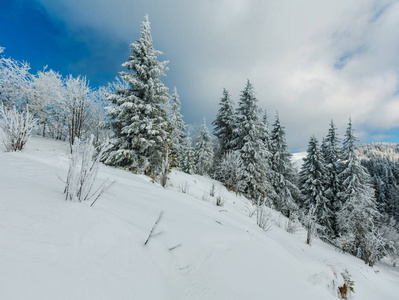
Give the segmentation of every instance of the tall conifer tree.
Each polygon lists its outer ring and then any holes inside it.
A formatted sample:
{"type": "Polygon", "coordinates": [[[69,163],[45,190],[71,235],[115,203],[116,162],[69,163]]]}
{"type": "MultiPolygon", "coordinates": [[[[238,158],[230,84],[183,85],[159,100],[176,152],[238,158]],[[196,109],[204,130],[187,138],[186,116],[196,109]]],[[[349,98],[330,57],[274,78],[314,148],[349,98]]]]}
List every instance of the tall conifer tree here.
{"type": "Polygon", "coordinates": [[[206,125],[206,120],[204,119],[203,125],[195,144],[195,165],[196,173],[200,175],[206,175],[209,171],[212,166],[214,153],[213,152],[213,147],[212,142],[209,131],[206,125]]]}
{"type": "Polygon", "coordinates": [[[300,187],[303,197],[303,202],[302,207],[307,214],[312,208],[316,222],[320,225],[327,236],[331,236],[333,216],[333,214],[328,205],[328,200],[325,196],[324,182],[325,180],[325,172],[326,172],[322,155],[316,137],[312,136],[309,142],[306,159],[304,157],[304,163],[299,174],[300,187]]]}
{"type": "Polygon", "coordinates": [[[330,125],[327,136],[323,141],[322,151],[325,164],[326,168],[325,179],[326,177],[325,186],[325,194],[329,202],[329,208],[333,213],[332,233],[337,236],[337,228],[336,213],[340,210],[341,206],[341,202],[339,200],[338,195],[340,191],[340,184],[338,176],[340,172],[341,163],[340,158],[341,149],[339,145],[340,141],[333,120],[331,120],[330,125]]]}
{"type": "Polygon", "coordinates": [[[219,153],[217,154],[220,158],[233,148],[232,147],[231,141],[233,137],[234,119],[234,105],[231,99],[228,91],[225,88],[223,91],[223,96],[220,102],[220,107],[215,120],[211,123],[215,126],[213,131],[214,135],[218,138],[219,146],[219,153]]]}
{"type": "Polygon", "coordinates": [[[297,210],[297,205],[295,202],[294,198],[300,194],[298,189],[295,184],[295,173],[291,161],[291,153],[289,152],[286,140],[285,128],[280,123],[279,115],[277,114],[270,137],[271,157],[271,165],[273,172],[273,179],[272,181],[276,196],[274,203],[275,208],[280,211],[286,216],[290,216],[291,213],[297,210]]]}
{"type": "Polygon", "coordinates": [[[232,143],[234,150],[239,151],[242,160],[246,183],[244,189],[244,194],[254,201],[263,200],[270,202],[267,198],[272,198],[274,194],[273,188],[271,184],[271,170],[268,161],[270,155],[263,142],[264,126],[259,116],[260,110],[257,104],[258,101],[255,94],[253,86],[248,79],[246,87],[242,92],[236,115],[236,124],[234,127],[234,139],[232,143]]]}
{"type": "Polygon", "coordinates": [[[189,174],[193,174],[195,170],[195,164],[194,149],[192,145],[192,140],[189,135],[187,135],[184,142],[181,155],[179,156],[180,158],[179,164],[181,168],[182,171],[189,174]]]}
{"type": "Polygon", "coordinates": [[[166,113],[163,108],[168,98],[168,90],[159,78],[165,75],[167,61],[159,62],[157,58],[162,52],[154,50],[148,17],[146,15],[141,28],[141,35],[140,39],[131,44],[131,55],[122,66],[131,72],[120,72],[121,78],[128,83],[129,88],[118,90],[107,98],[114,104],[108,108],[108,113],[115,136],[112,142],[113,146],[106,154],[104,163],[123,167],[134,172],[149,174],[158,174],[161,169],[162,160],[168,152],[170,134],[168,130],[169,126],[166,113]]]}
{"type": "Polygon", "coordinates": [[[171,134],[172,156],[172,163],[171,161],[172,166],[175,166],[179,160],[179,156],[181,153],[184,142],[186,126],[183,120],[182,114],[180,113],[181,105],[178,92],[176,87],[174,87],[173,93],[171,97],[171,102],[169,106],[168,116],[171,124],[172,130],[171,134]]]}
{"type": "Polygon", "coordinates": [[[357,157],[355,144],[356,140],[351,120],[350,119],[343,143],[342,155],[344,162],[343,169],[339,175],[342,187],[339,196],[342,202],[342,206],[337,215],[337,220],[338,230],[340,237],[337,241],[343,250],[350,252],[368,262],[367,248],[374,226],[378,224],[379,214],[377,211],[374,195],[374,191],[371,185],[371,179],[365,168],[361,165],[357,157]]]}
{"type": "Polygon", "coordinates": [[[270,128],[266,111],[264,111],[262,119],[263,124],[264,128],[263,141],[267,149],[271,154],[272,152],[271,139],[271,135],[270,128]]]}

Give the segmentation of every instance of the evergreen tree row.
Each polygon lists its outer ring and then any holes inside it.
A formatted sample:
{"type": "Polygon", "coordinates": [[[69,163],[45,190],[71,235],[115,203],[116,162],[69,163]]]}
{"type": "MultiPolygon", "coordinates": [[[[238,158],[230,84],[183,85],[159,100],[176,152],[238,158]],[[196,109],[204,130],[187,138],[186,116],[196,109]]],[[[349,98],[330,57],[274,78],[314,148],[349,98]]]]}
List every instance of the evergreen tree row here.
{"type": "Polygon", "coordinates": [[[324,240],[337,246],[344,251],[351,253],[362,259],[371,266],[377,261],[389,253],[395,251],[395,246],[391,238],[391,233],[396,230],[385,221],[377,208],[377,204],[371,178],[367,170],[360,162],[356,149],[354,132],[351,120],[349,122],[342,145],[336,133],[336,129],[332,121],[327,135],[320,147],[317,140],[313,135],[309,142],[306,158],[299,174],[299,185],[302,195],[301,207],[304,214],[312,214],[319,234],[324,240]]]}
{"type": "Polygon", "coordinates": [[[380,144],[362,145],[358,151],[361,158],[361,163],[368,171],[372,179],[372,184],[374,188],[377,205],[379,212],[387,219],[393,218],[395,222],[399,222],[399,151],[397,144],[379,143],[380,144]]]}
{"type": "Polygon", "coordinates": [[[300,193],[295,183],[296,173],[291,161],[291,157],[286,140],[285,129],[281,124],[278,114],[271,132],[268,124],[266,112],[261,117],[262,111],[259,107],[253,86],[249,80],[241,94],[240,100],[236,109],[228,92],[225,88],[220,103],[220,107],[214,122],[214,134],[217,138],[217,149],[214,162],[215,168],[214,176],[229,188],[238,193],[242,193],[255,203],[263,203],[278,210],[288,217],[298,210],[297,201],[300,193]]]}

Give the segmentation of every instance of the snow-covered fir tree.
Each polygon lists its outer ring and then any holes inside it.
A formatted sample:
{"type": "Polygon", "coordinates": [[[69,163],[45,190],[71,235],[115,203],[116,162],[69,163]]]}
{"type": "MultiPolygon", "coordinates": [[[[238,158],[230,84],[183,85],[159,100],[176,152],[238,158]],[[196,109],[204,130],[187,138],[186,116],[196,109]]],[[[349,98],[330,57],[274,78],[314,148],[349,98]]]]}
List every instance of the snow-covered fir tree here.
{"type": "Polygon", "coordinates": [[[219,153],[216,154],[219,159],[230,150],[232,149],[231,140],[233,136],[233,131],[235,119],[234,112],[234,105],[232,100],[231,100],[229,92],[225,88],[223,91],[223,96],[219,104],[220,106],[216,118],[212,123],[215,127],[214,126],[213,134],[218,138],[219,146],[219,153]]]}
{"type": "Polygon", "coordinates": [[[113,105],[108,108],[108,114],[112,122],[112,126],[115,136],[112,142],[113,146],[106,154],[104,163],[123,167],[134,172],[149,174],[158,174],[161,169],[162,160],[168,151],[170,134],[168,130],[169,126],[166,113],[163,107],[168,98],[168,90],[160,79],[167,67],[167,61],[159,62],[157,58],[162,52],[154,50],[148,17],[146,15],[142,25],[140,39],[131,44],[131,55],[122,66],[134,72],[120,72],[121,78],[129,84],[129,88],[117,90],[115,94],[108,96],[113,105]]]}
{"type": "Polygon", "coordinates": [[[267,149],[270,153],[272,153],[271,136],[270,128],[266,111],[264,111],[262,119],[263,125],[264,126],[263,141],[267,149]]]}
{"type": "Polygon", "coordinates": [[[336,128],[333,121],[331,119],[330,125],[327,136],[323,139],[322,152],[326,168],[325,177],[325,195],[329,201],[328,204],[329,208],[333,213],[332,233],[335,235],[337,234],[337,226],[335,217],[341,206],[338,196],[340,189],[340,183],[338,177],[340,170],[340,154],[341,150],[339,144],[340,140],[336,132],[336,128]]]}
{"type": "Polygon", "coordinates": [[[196,140],[195,145],[195,153],[194,151],[195,159],[195,170],[197,174],[202,175],[206,175],[209,171],[212,166],[214,153],[213,152],[213,147],[212,142],[209,131],[206,125],[206,121],[204,118],[204,122],[201,130],[196,140]]]}
{"type": "Polygon", "coordinates": [[[171,99],[168,111],[169,120],[171,124],[172,130],[171,135],[172,155],[172,160],[171,162],[172,166],[176,166],[179,160],[179,156],[182,151],[182,148],[186,134],[185,135],[186,126],[183,120],[182,114],[180,113],[181,105],[178,92],[176,87],[174,87],[173,94],[171,95],[171,99]]]}
{"type": "Polygon", "coordinates": [[[356,147],[355,145],[356,139],[350,119],[343,143],[342,154],[344,161],[343,169],[339,175],[341,186],[341,191],[338,195],[342,203],[342,207],[337,214],[337,221],[339,236],[337,243],[343,250],[352,253],[370,264],[370,258],[366,249],[371,245],[367,244],[373,240],[372,233],[374,228],[378,223],[379,217],[374,196],[374,191],[371,185],[371,179],[365,168],[360,164],[355,151],[356,147]]]}
{"type": "Polygon", "coordinates": [[[280,123],[279,115],[276,113],[276,118],[270,137],[271,163],[271,167],[273,171],[272,178],[272,182],[276,196],[273,202],[276,209],[284,214],[284,215],[289,217],[292,212],[296,211],[298,207],[294,199],[298,197],[300,193],[295,183],[295,179],[296,175],[291,162],[291,153],[289,152],[286,140],[285,128],[280,123]]]}
{"type": "Polygon", "coordinates": [[[222,179],[219,177],[218,176],[219,174],[218,169],[222,159],[224,158],[219,156],[221,152],[220,149],[220,144],[217,138],[215,136],[213,139],[212,137],[213,156],[213,162],[211,167],[209,171],[209,175],[213,178],[218,180],[222,182],[223,183],[222,179]]]}
{"type": "Polygon", "coordinates": [[[234,128],[234,139],[232,142],[234,149],[240,153],[246,181],[243,191],[246,196],[254,201],[260,199],[270,203],[274,193],[271,183],[271,170],[268,161],[271,155],[266,148],[263,142],[264,126],[262,121],[259,116],[260,110],[257,104],[258,101],[255,95],[253,86],[248,79],[246,87],[242,92],[238,107],[236,113],[236,120],[234,128]]]}
{"type": "Polygon", "coordinates": [[[329,236],[331,236],[333,219],[333,213],[330,209],[327,198],[325,196],[325,191],[324,187],[325,175],[326,170],[324,164],[323,158],[320,150],[318,142],[315,136],[312,136],[308,144],[307,155],[304,160],[299,176],[300,189],[302,194],[303,199],[302,208],[307,215],[311,209],[317,223],[321,226],[322,234],[329,236]]]}
{"type": "Polygon", "coordinates": [[[185,141],[183,145],[181,155],[179,155],[180,160],[179,163],[180,166],[182,171],[189,174],[193,174],[195,170],[195,164],[194,149],[192,145],[192,140],[188,134],[185,139],[185,141]]]}

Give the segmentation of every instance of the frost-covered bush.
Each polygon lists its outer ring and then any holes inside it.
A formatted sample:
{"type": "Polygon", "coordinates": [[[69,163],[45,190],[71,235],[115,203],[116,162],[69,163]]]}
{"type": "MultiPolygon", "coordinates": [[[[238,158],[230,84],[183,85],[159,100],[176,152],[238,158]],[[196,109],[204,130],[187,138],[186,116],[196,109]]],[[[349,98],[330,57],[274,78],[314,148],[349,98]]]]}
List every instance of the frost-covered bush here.
{"type": "Polygon", "coordinates": [[[319,227],[316,221],[315,209],[313,205],[311,205],[309,210],[308,211],[304,216],[302,221],[304,226],[307,231],[307,235],[306,244],[311,245],[312,243],[313,238],[317,233],[317,228],[319,227]]]}
{"type": "Polygon", "coordinates": [[[92,205],[111,184],[107,184],[107,180],[100,185],[95,191],[92,191],[98,172],[100,158],[104,150],[104,146],[99,153],[95,154],[95,148],[93,145],[93,134],[90,139],[87,140],[85,144],[81,144],[80,139],[76,138],[72,147],[72,151],[66,183],[64,192],[66,200],[81,202],[93,199],[92,205]]]}
{"type": "Polygon", "coordinates": [[[217,170],[217,176],[220,180],[228,189],[233,191],[237,194],[241,192],[245,185],[245,172],[242,166],[242,161],[240,155],[238,151],[231,152],[227,152],[225,156],[223,157],[221,162],[217,170]]]}
{"type": "Polygon", "coordinates": [[[36,126],[36,121],[31,114],[28,109],[25,111],[18,111],[15,106],[13,108],[9,109],[2,105],[0,108],[0,126],[2,130],[2,139],[7,151],[21,151],[29,138],[31,134],[32,130],[36,126]]]}
{"type": "Polygon", "coordinates": [[[353,277],[349,274],[348,270],[343,271],[341,274],[344,280],[344,284],[342,286],[338,287],[339,297],[339,298],[344,299],[348,299],[352,293],[355,293],[354,288],[354,281],[350,278],[353,277]]]}
{"type": "Polygon", "coordinates": [[[162,161],[162,164],[160,176],[160,182],[163,188],[164,187],[165,187],[167,183],[168,178],[168,174],[170,170],[169,157],[169,152],[167,151],[165,156],[162,161]]]}
{"type": "Polygon", "coordinates": [[[291,218],[287,218],[285,226],[285,229],[288,233],[295,234],[299,229],[300,224],[298,218],[295,214],[293,214],[289,217],[291,218]]]}
{"type": "Polygon", "coordinates": [[[190,185],[188,184],[190,183],[186,182],[183,184],[184,183],[179,183],[179,191],[182,193],[188,194],[190,185]]]}
{"type": "Polygon", "coordinates": [[[215,184],[213,183],[209,193],[210,196],[213,197],[215,196],[215,184]]]}
{"type": "Polygon", "coordinates": [[[372,230],[365,235],[365,244],[363,247],[362,257],[367,265],[372,266],[381,259],[385,257],[389,257],[393,258],[398,256],[399,246],[399,234],[397,230],[394,226],[395,221],[391,219],[388,224],[380,225],[379,227],[373,226],[372,230]]]}
{"type": "Polygon", "coordinates": [[[256,206],[257,225],[265,231],[268,231],[270,228],[272,224],[271,221],[272,220],[270,211],[269,210],[265,205],[265,202],[258,199],[256,206]]]}

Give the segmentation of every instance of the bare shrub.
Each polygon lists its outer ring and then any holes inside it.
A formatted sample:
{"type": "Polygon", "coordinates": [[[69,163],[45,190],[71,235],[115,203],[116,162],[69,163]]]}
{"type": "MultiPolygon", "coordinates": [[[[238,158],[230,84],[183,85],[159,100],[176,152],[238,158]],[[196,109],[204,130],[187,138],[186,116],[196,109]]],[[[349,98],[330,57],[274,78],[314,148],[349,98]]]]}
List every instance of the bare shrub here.
{"type": "Polygon", "coordinates": [[[87,123],[92,119],[93,109],[92,110],[93,103],[89,96],[91,91],[87,81],[86,77],[80,77],[80,75],[76,78],[71,75],[65,80],[66,96],[66,100],[64,109],[66,109],[67,113],[68,130],[70,146],[72,153],[72,147],[74,142],[76,138],[81,139],[84,133],[84,129],[87,127],[87,123]]]}
{"type": "Polygon", "coordinates": [[[216,176],[226,187],[228,189],[235,192],[238,195],[243,189],[245,185],[246,181],[244,174],[244,170],[242,166],[242,162],[240,154],[236,151],[232,151],[234,152],[229,152],[223,157],[219,166],[216,172],[216,176]]]}
{"type": "Polygon", "coordinates": [[[354,288],[354,282],[355,281],[351,280],[351,276],[348,271],[348,269],[341,273],[341,274],[344,280],[344,284],[342,286],[338,287],[339,297],[342,299],[348,299],[348,298],[351,293],[355,293],[354,288]]]}
{"type": "Polygon", "coordinates": [[[11,109],[7,108],[2,104],[0,107],[0,116],[3,120],[2,121],[1,126],[3,133],[3,142],[5,146],[7,151],[13,152],[17,151],[21,151],[24,147],[31,134],[32,130],[36,124],[36,119],[34,119],[32,114],[30,113],[28,108],[25,112],[21,111],[18,111],[15,106],[11,109]]]}
{"type": "Polygon", "coordinates": [[[65,199],[78,202],[81,202],[93,199],[91,206],[92,206],[105,190],[109,188],[114,182],[108,184],[108,179],[103,182],[95,191],[92,191],[98,172],[100,158],[105,149],[104,146],[96,156],[95,153],[95,148],[93,145],[93,134],[90,139],[86,141],[86,144],[82,145],[80,140],[77,137],[72,147],[72,151],[67,178],[64,191],[65,199]]]}
{"type": "Polygon", "coordinates": [[[204,192],[203,196],[202,194],[202,200],[208,202],[209,202],[210,198],[210,197],[207,192],[204,192]]]}
{"type": "Polygon", "coordinates": [[[265,231],[268,231],[271,227],[272,223],[271,222],[271,214],[264,204],[264,200],[261,204],[260,200],[259,198],[256,205],[257,225],[265,231]]]}
{"type": "Polygon", "coordinates": [[[225,201],[224,197],[223,197],[220,195],[219,194],[216,198],[216,206],[222,207],[223,206],[224,206],[225,201]]]}
{"type": "Polygon", "coordinates": [[[185,184],[179,183],[179,191],[183,193],[188,194],[189,190],[189,186],[188,182],[183,183],[185,184]]]}
{"type": "Polygon", "coordinates": [[[286,231],[291,234],[295,234],[298,230],[299,226],[298,225],[298,218],[296,216],[292,216],[287,220],[285,228],[286,231]]]}
{"type": "Polygon", "coordinates": [[[254,210],[250,210],[248,211],[248,215],[251,219],[252,217],[257,211],[257,209],[252,209],[254,210]]]}
{"type": "Polygon", "coordinates": [[[166,186],[168,178],[168,174],[170,169],[169,161],[168,160],[169,153],[167,150],[165,157],[164,159],[163,157],[161,169],[160,180],[161,186],[164,187],[166,186]]]}
{"type": "Polygon", "coordinates": [[[311,245],[312,243],[313,238],[316,234],[317,232],[317,228],[315,212],[315,208],[316,207],[312,206],[311,207],[305,216],[303,222],[305,227],[307,231],[307,235],[306,244],[311,245]]]}
{"type": "Polygon", "coordinates": [[[293,222],[289,219],[287,221],[285,230],[289,233],[293,234],[294,232],[294,226],[293,222]]]}
{"type": "Polygon", "coordinates": [[[211,197],[214,197],[215,195],[215,185],[213,182],[211,189],[210,188],[210,193],[209,193],[211,197]]]}

